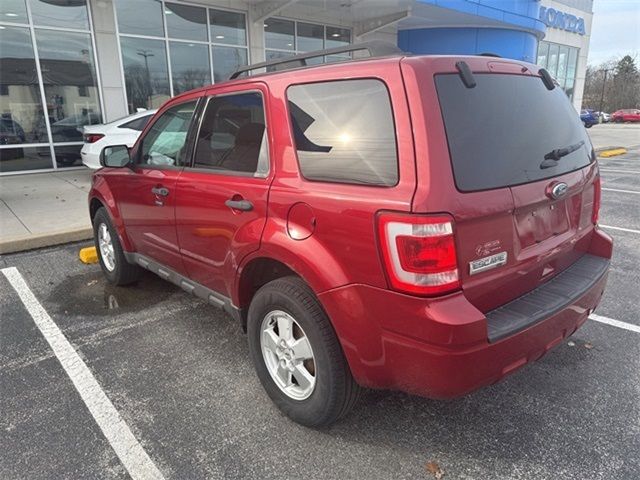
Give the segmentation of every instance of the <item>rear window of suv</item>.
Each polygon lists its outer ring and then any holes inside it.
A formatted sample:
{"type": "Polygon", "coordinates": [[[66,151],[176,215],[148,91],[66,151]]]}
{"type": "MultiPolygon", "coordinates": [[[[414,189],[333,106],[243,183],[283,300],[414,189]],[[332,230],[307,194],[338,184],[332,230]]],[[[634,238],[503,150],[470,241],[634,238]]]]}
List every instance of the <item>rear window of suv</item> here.
{"type": "Polygon", "coordinates": [[[457,188],[462,191],[477,191],[517,185],[553,177],[585,167],[592,161],[592,146],[578,115],[560,87],[548,91],[541,78],[518,75],[496,74],[475,74],[476,88],[466,88],[458,74],[441,74],[434,77],[445,126],[447,139],[457,188]],[[563,153],[558,160],[552,152],[563,153]]]}
{"type": "Polygon", "coordinates": [[[306,179],[319,181],[384,186],[392,186],[398,183],[398,164],[394,123],[389,94],[384,83],[373,79],[354,79],[290,86],[287,91],[292,128],[301,172],[306,179]]]}

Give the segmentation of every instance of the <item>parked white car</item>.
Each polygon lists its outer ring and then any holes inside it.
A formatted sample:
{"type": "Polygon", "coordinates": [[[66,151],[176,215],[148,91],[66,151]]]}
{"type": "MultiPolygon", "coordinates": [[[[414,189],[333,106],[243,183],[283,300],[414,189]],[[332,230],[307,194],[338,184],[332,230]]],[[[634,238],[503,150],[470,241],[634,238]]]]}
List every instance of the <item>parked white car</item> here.
{"type": "Polygon", "coordinates": [[[96,169],[100,168],[99,156],[103,148],[107,146],[120,145],[126,145],[131,148],[149,120],[150,120],[157,110],[144,110],[131,115],[106,124],[90,125],[85,126],[83,130],[84,145],[81,151],[82,163],[89,168],[96,169]]]}

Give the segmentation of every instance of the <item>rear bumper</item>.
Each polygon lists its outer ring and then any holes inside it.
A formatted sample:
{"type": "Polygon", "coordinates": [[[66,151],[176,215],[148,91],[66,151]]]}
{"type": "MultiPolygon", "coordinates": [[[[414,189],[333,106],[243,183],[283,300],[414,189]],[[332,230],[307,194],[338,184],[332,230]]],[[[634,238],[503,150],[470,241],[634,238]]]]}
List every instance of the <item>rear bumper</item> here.
{"type": "MultiPolygon", "coordinates": [[[[442,298],[426,300],[364,285],[350,285],[323,293],[319,297],[332,320],[355,378],[362,385],[374,388],[390,388],[432,398],[452,398],[496,382],[528,363],[538,359],[573,333],[587,320],[589,314],[598,305],[606,284],[608,272],[608,260],[600,258],[603,263],[602,268],[589,279],[588,285],[550,310],[535,321],[497,338],[489,339],[491,312],[486,315],[474,308],[460,292],[442,298]]],[[[510,322],[509,317],[502,316],[501,321],[510,322]]]]}

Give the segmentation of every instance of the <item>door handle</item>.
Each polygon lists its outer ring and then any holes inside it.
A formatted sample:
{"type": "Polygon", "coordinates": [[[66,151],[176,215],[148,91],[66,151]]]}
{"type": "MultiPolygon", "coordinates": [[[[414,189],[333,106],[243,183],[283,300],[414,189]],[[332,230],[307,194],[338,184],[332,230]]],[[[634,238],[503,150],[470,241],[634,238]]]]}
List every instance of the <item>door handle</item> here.
{"type": "Polygon", "coordinates": [[[225,201],[225,205],[230,208],[234,210],[245,211],[250,211],[253,209],[253,205],[250,201],[244,200],[237,200],[229,199],[225,201]]]}
{"type": "Polygon", "coordinates": [[[156,195],[163,196],[168,196],[169,194],[169,189],[165,187],[153,187],[151,190],[152,193],[156,195]]]}

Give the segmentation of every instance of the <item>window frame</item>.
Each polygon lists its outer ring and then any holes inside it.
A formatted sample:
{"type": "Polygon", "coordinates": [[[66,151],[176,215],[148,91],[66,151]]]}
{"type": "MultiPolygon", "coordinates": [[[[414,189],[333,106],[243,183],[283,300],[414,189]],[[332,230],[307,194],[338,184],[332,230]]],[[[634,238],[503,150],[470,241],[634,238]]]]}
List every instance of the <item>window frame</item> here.
{"type": "Polygon", "coordinates": [[[191,97],[182,101],[169,102],[165,108],[153,115],[154,117],[147,124],[142,131],[138,140],[135,145],[135,151],[131,152],[132,167],[135,171],[142,170],[182,170],[189,164],[192,155],[194,138],[193,133],[195,124],[202,106],[202,96],[191,97]],[[153,127],[165,113],[175,107],[195,102],[194,112],[191,119],[185,138],[185,162],[181,165],[153,165],[140,163],[145,139],[153,127]]]}
{"type": "Polygon", "coordinates": [[[201,173],[231,177],[251,178],[261,180],[265,180],[269,179],[273,171],[269,125],[267,107],[267,103],[265,100],[265,92],[254,86],[252,88],[220,92],[222,93],[209,92],[202,98],[199,116],[192,140],[192,144],[189,153],[189,160],[184,167],[186,171],[190,172],[201,173]],[[215,169],[200,167],[195,167],[196,142],[200,135],[204,118],[210,102],[214,99],[237,95],[247,94],[250,93],[258,93],[262,100],[265,129],[265,133],[268,168],[266,172],[262,174],[220,169],[215,169]]]}
{"type": "Polygon", "coordinates": [[[402,181],[401,174],[401,167],[400,148],[398,140],[396,117],[396,112],[394,108],[393,99],[387,82],[383,78],[372,76],[367,76],[363,77],[354,77],[346,79],[340,78],[336,78],[328,80],[316,80],[289,84],[285,90],[286,112],[290,138],[295,155],[296,162],[300,179],[306,182],[318,183],[330,185],[338,185],[380,189],[391,189],[399,187],[402,181]],[[328,83],[335,83],[349,81],[360,81],[362,80],[374,80],[379,82],[384,86],[387,96],[391,113],[391,119],[393,131],[395,151],[396,169],[397,174],[395,183],[391,185],[373,184],[369,184],[353,182],[329,180],[323,180],[307,178],[303,173],[298,153],[297,145],[295,139],[291,113],[289,103],[289,91],[290,87],[309,85],[328,83]]]}

